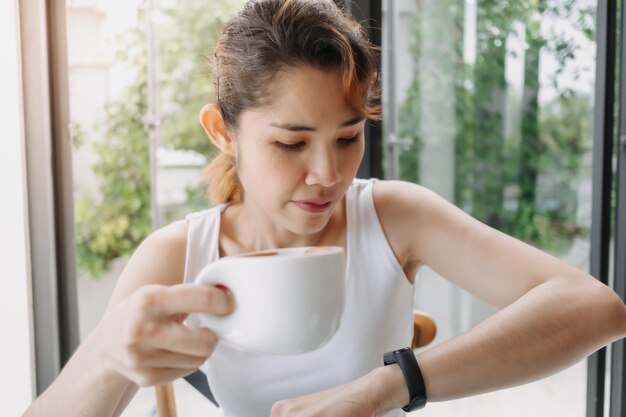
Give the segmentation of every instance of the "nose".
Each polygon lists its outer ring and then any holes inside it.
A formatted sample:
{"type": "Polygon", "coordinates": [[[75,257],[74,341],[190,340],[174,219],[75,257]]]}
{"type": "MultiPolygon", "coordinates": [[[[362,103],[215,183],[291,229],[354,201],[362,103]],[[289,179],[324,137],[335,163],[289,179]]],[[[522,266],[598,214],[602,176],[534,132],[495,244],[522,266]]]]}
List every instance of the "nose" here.
{"type": "Polygon", "coordinates": [[[305,180],[306,185],[320,185],[326,187],[331,187],[338,183],[342,180],[342,176],[339,170],[338,162],[332,152],[328,151],[323,152],[319,151],[309,162],[309,166],[305,180]]]}

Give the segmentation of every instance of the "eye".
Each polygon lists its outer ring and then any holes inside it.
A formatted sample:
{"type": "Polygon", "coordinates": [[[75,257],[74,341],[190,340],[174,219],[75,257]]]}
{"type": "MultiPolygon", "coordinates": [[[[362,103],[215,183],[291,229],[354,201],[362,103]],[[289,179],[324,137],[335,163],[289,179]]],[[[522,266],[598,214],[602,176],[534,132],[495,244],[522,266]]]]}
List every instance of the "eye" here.
{"type": "Polygon", "coordinates": [[[337,139],[337,143],[341,146],[347,146],[358,141],[359,137],[359,135],[358,134],[350,138],[341,138],[337,139]]]}
{"type": "Polygon", "coordinates": [[[287,150],[298,150],[302,148],[302,147],[306,144],[302,141],[295,143],[285,143],[277,141],[276,143],[275,141],[275,145],[282,149],[287,150]]]}

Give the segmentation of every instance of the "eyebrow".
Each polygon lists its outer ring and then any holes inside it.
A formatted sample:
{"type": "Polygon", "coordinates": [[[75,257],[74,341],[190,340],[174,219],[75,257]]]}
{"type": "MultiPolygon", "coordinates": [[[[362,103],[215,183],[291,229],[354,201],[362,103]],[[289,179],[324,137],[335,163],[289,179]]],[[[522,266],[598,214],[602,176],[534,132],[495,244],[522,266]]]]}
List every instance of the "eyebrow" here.
{"type": "MultiPolygon", "coordinates": [[[[286,123],[285,124],[277,123],[270,123],[271,126],[285,130],[296,132],[303,132],[301,131],[314,132],[318,130],[313,127],[303,125],[286,123]]],[[[355,125],[366,119],[362,115],[357,115],[346,121],[340,124],[341,128],[350,126],[355,125]]]]}

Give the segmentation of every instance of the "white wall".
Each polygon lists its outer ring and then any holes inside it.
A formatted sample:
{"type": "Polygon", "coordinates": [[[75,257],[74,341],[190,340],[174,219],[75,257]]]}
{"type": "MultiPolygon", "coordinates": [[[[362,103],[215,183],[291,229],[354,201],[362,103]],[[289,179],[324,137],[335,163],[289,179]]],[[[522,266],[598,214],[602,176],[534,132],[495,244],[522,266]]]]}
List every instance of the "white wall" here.
{"type": "Polygon", "coordinates": [[[2,415],[11,416],[20,416],[33,399],[34,385],[31,336],[31,310],[29,275],[29,265],[27,231],[23,121],[21,101],[21,86],[19,58],[18,14],[19,0],[0,1],[0,55],[2,62],[0,70],[0,125],[2,129],[0,137],[0,331],[2,341],[0,345],[0,368],[2,372],[0,379],[0,404],[2,404],[2,415]]]}

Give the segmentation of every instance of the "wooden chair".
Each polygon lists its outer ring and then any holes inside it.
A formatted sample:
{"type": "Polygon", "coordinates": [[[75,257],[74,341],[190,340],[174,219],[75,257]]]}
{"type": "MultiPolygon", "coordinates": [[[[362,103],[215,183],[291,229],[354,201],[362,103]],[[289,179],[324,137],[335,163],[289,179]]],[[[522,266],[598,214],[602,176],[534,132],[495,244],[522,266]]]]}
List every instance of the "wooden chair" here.
{"type": "MultiPolygon", "coordinates": [[[[412,348],[414,349],[428,345],[436,337],[436,324],[430,316],[423,312],[414,309],[413,313],[414,335],[412,343],[412,348]]],[[[174,389],[172,383],[156,386],[157,413],[158,417],[177,417],[174,389]]]]}

